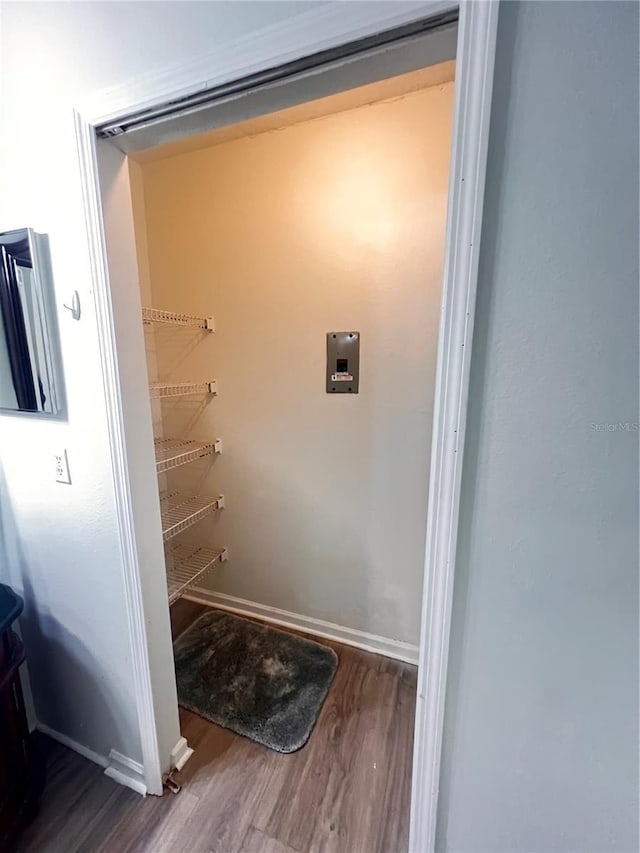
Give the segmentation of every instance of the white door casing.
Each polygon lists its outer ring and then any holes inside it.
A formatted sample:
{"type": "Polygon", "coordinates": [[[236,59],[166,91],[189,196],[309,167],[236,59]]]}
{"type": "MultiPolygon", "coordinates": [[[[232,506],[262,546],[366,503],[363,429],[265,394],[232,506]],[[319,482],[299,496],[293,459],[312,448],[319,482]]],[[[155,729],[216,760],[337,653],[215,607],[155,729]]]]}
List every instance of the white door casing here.
{"type": "MultiPolygon", "coordinates": [[[[123,87],[100,93],[75,106],[75,123],[98,328],[127,609],[146,791],[161,795],[163,774],[174,762],[184,760],[186,746],[177,728],[177,706],[167,710],[167,697],[175,696],[170,642],[154,643],[152,612],[164,590],[164,578],[143,572],[147,531],[141,529],[130,460],[139,440],[128,422],[126,383],[146,381],[144,362],[119,367],[126,336],[143,333],[122,322],[121,309],[113,302],[105,234],[96,127],[148,108],[388,30],[457,9],[458,3],[441,0],[419,3],[333,3],[314,8],[211,53],[123,87]]],[[[412,788],[410,851],[428,853],[434,849],[452,598],[479,251],[499,0],[464,0],[459,6],[453,137],[429,490],[412,788]]],[[[135,465],[135,476],[156,477],[150,460],[148,470],[135,465]]],[[[140,296],[132,280],[134,306],[140,296]]]]}

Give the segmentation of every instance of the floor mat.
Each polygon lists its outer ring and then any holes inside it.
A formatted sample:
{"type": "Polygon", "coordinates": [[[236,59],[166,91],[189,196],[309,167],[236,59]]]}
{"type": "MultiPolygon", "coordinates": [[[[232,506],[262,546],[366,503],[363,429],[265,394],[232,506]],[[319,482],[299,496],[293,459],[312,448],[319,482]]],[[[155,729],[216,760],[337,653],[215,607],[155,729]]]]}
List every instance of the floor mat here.
{"type": "Polygon", "coordinates": [[[179,705],[207,719],[283,754],[293,752],[307,743],[338,665],[338,657],[332,649],[315,642],[221,611],[212,610],[202,616],[175,641],[174,650],[179,705]]]}

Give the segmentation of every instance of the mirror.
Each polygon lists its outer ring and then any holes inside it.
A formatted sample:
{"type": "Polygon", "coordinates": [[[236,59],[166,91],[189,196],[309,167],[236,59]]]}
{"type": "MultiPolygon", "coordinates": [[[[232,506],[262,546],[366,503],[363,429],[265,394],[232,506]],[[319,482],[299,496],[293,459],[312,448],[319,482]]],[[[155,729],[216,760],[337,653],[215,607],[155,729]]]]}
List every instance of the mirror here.
{"type": "Polygon", "coordinates": [[[61,390],[57,381],[58,352],[57,331],[50,270],[47,237],[28,229],[0,233],[0,409],[54,415],[61,410],[61,390]]]}

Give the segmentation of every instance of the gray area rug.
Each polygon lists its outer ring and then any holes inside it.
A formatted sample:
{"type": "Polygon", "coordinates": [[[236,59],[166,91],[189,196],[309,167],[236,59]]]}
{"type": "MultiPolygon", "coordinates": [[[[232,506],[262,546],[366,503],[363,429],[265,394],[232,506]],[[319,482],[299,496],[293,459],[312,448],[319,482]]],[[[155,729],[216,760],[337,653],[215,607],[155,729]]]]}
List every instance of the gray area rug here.
{"type": "Polygon", "coordinates": [[[338,664],[338,657],[332,649],[300,637],[220,611],[212,610],[200,618],[173,643],[179,705],[207,719],[283,754],[294,752],[306,743],[315,724],[338,664]]]}

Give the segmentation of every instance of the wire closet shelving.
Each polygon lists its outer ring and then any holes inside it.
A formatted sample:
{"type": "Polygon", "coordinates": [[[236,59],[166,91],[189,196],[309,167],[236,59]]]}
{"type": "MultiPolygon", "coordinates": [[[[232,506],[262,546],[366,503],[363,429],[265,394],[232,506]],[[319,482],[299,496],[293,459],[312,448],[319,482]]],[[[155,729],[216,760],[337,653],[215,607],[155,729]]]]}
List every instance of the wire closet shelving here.
{"type": "Polygon", "coordinates": [[[222,452],[222,443],[219,438],[211,442],[202,442],[180,439],[156,439],[154,443],[157,473],[162,473],[185,464],[222,452]]]}
{"type": "Polygon", "coordinates": [[[159,323],[212,331],[216,330],[213,316],[203,317],[147,307],[142,307],[142,314],[143,323],[159,323]]]}
{"type": "MultiPolygon", "coordinates": [[[[228,559],[228,548],[215,548],[189,544],[175,544],[174,538],[223,508],[225,504],[224,495],[215,496],[186,494],[178,491],[169,490],[160,493],[162,536],[165,543],[165,562],[167,589],[170,605],[174,602],[216,566],[228,559]]],[[[222,449],[221,440],[199,441],[177,438],[159,438],[154,441],[156,472],[160,475],[186,464],[220,453],[222,449]]],[[[218,395],[217,380],[183,382],[152,382],[149,386],[149,395],[152,400],[180,397],[199,394],[218,395]]],[[[213,316],[203,317],[176,312],[144,307],[142,311],[143,324],[160,323],[213,332],[215,328],[213,316]]]]}
{"type": "Polygon", "coordinates": [[[151,399],[156,399],[176,397],[206,393],[217,395],[217,384],[216,379],[208,382],[186,382],[168,383],[154,382],[149,385],[149,391],[151,399]]]}
{"type": "Polygon", "coordinates": [[[199,581],[212,569],[228,559],[227,548],[215,549],[181,544],[183,545],[175,545],[167,550],[166,558],[167,568],[167,584],[169,604],[173,603],[190,587],[199,581]]]}
{"type": "Polygon", "coordinates": [[[160,495],[162,529],[164,542],[171,539],[196,524],[207,516],[224,508],[224,496],[187,495],[177,492],[172,492],[160,495]]]}

